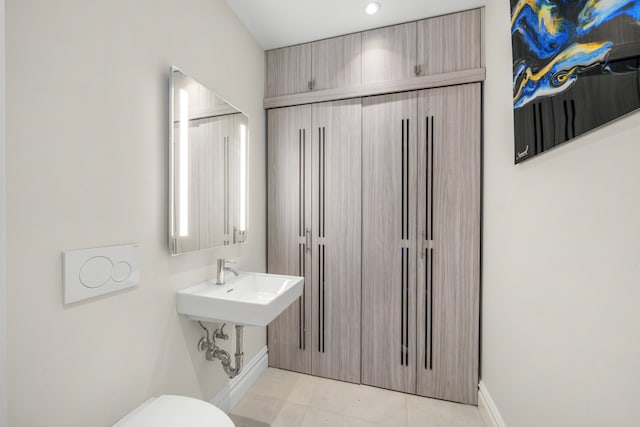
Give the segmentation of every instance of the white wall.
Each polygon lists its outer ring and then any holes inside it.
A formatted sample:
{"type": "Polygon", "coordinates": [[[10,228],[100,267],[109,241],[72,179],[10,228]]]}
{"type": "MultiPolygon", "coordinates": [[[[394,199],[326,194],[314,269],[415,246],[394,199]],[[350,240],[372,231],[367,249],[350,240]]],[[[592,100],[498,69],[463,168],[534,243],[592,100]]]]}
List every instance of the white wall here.
{"type": "Polygon", "coordinates": [[[5,37],[4,0],[0,0],[0,427],[7,427],[7,407],[6,340],[6,236],[5,225],[6,221],[5,170],[5,37]]]}
{"type": "Polygon", "coordinates": [[[489,0],[487,6],[486,44],[487,78],[485,89],[485,177],[482,378],[509,427],[598,426],[628,427],[640,425],[638,406],[640,375],[640,309],[640,139],[640,111],[519,166],[513,166],[513,132],[509,1],[489,0]]]}
{"type": "MultiPolygon", "coordinates": [[[[222,0],[121,0],[99,1],[73,0],[7,0],[7,169],[9,426],[107,426],[150,396],[172,392],[210,400],[228,383],[219,362],[207,362],[195,347],[201,333],[197,325],[178,316],[175,311],[175,292],[213,276],[216,257],[240,257],[240,268],[265,271],[265,160],[263,96],[263,52],[222,0]],[[250,242],[246,247],[220,249],[170,258],[167,247],[168,149],[168,80],[170,64],[175,64],[247,113],[250,118],[250,242]],[[68,306],[61,304],[61,251],[138,241],[142,248],[143,283],[135,289],[68,306]]],[[[245,349],[247,362],[266,344],[265,328],[246,328],[245,349]]],[[[233,349],[233,338],[225,347],[233,349]]]]}

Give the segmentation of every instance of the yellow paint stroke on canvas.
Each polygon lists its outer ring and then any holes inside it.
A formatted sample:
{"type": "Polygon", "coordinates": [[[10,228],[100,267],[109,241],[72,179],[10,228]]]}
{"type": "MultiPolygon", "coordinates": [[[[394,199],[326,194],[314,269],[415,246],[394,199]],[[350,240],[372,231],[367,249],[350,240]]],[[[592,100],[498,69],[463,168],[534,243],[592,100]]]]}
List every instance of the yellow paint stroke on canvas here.
{"type": "MultiPolygon", "coordinates": [[[[514,102],[518,100],[521,94],[522,90],[530,81],[537,82],[545,78],[553,69],[556,64],[571,58],[579,54],[589,54],[598,50],[608,43],[592,42],[590,43],[574,44],[558,55],[542,69],[536,73],[531,72],[531,68],[527,68],[525,72],[525,76],[520,83],[518,90],[514,97],[514,102]]],[[[555,76],[557,81],[563,84],[572,76],[581,65],[579,63],[578,65],[574,65],[565,70],[559,70],[555,76]]]]}
{"type": "Polygon", "coordinates": [[[513,27],[516,20],[524,7],[529,6],[538,17],[538,26],[540,29],[543,25],[549,34],[556,35],[561,27],[561,19],[558,18],[556,11],[557,7],[554,3],[549,3],[543,0],[520,0],[512,12],[511,26],[513,27]],[[537,3],[541,3],[543,4],[539,7],[537,3]]]}

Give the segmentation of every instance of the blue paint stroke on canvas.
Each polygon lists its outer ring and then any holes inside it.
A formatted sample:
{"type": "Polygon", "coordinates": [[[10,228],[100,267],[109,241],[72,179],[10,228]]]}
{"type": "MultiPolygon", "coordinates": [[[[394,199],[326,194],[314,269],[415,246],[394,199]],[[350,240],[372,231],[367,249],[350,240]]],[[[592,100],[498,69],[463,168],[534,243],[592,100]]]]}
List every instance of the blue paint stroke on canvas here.
{"type": "Polygon", "coordinates": [[[557,55],[568,42],[572,31],[572,24],[558,15],[558,8],[552,1],[546,0],[521,0],[512,12],[512,34],[517,33],[524,39],[525,43],[531,52],[536,57],[542,59],[546,59],[557,55]]]}
{"type": "Polygon", "coordinates": [[[612,45],[611,43],[586,43],[584,44],[573,44],[556,56],[541,70],[534,72],[523,63],[518,65],[514,73],[514,88],[516,92],[514,98],[514,108],[518,108],[530,101],[541,96],[551,96],[565,90],[574,83],[578,76],[579,71],[585,69],[589,65],[603,62],[612,45]]]}
{"type": "Polygon", "coordinates": [[[607,58],[614,44],[610,40],[588,41],[581,40],[600,26],[621,16],[627,16],[640,25],[640,0],[519,0],[512,9],[512,19],[511,24],[512,34],[521,37],[529,55],[519,59],[514,63],[513,98],[514,108],[519,108],[540,97],[553,96],[570,88],[580,75],[594,67],[601,66],[606,70],[607,58]]]}
{"type": "Polygon", "coordinates": [[[627,15],[637,21],[640,21],[640,1],[636,0],[588,0],[578,16],[578,21],[576,29],[576,34],[578,37],[583,36],[603,24],[623,15],[627,15]]]}

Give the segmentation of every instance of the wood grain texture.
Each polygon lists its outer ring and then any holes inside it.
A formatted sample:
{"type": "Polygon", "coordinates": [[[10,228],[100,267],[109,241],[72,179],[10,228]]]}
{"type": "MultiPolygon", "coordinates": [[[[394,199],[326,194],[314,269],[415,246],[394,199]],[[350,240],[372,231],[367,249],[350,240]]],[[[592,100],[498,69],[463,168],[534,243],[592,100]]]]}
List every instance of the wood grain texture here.
{"type": "Polygon", "coordinates": [[[409,236],[415,235],[416,189],[416,109],[416,92],[371,97],[363,99],[362,119],[363,123],[362,172],[363,191],[362,260],[362,383],[370,385],[415,394],[416,386],[416,294],[415,273],[409,273],[408,366],[401,364],[401,321],[402,317],[401,258],[401,248],[409,248],[409,272],[415,272],[416,239],[401,239],[402,207],[401,193],[402,159],[402,120],[409,119],[410,125],[409,145],[410,149],[409,198],[409,236]]]}
{"type": "Polygon", "coordinates": [[[479,8],[473,10],[436,17],[418,21],[417,26],[418,41],[417,56],[417,62],[422,68],[424,75],[438,74],[482,67],[481,58],[482,53],[481,40],[481,12],[479,8]]]}
{"type": "Polygon", "coordinates": [[[305,276],[303,299],[294,303],[268,325],[269,366],[311,374],[311,292],[313,275],[310,252],[301,250],[301,246],[305,243],[304,228],[311,228],[311,203],[310,199],[311,187],[310,179],[301,180],[301,148],[306,144],[304,151],[304,168],[310,175],[311,163],[311,105],[272,110],[268,111],[268,145],[267,154],[268,182],[267,186],[268,208],[268,239],[267,248],[269,273],[305,276]],[[301,195],[306,203],[301,210],[301,195]],[[301,190],[302,183],[307,196],[301,190]],[[306,330],[301,330],[303,324],[306,330]]]}
{"type": "Polygon", "coordinates": [[[419,91],[418,104],[420,125],[419,130],[419,175],[418,235],[423,246],[433,250],[433,286],[433,303],[430,307],[426,284],[429,272],[426,258],[418,257],[418,361],[417,394],[477,405],[478,369],[480,248],[481,116],[480,83],[419,91]],[[433,156],[433,229],[427,234],[432,238],[425,241],[423,233],[427,233],[430,220],[428,168],[426,162],[425,146],[428,139],[426,120],[433,116],[433,124],[428,126],[434,131],[429,156],[433,156]],[[428,325],[427,315],[433,319],[432,357],[432,370],[426,368],[428,325]]]}
{"type": "Polygon", "coordinates": [[[362,65],[361,56],[362,46],[360,33],[356,33],[347,35],[318,41],[312,43],[312,79],[314,83],[313,91],[320,90],[358,86],[361,84],[362,74],[362,65]]]}
{"type": "Polygon", "coordinates": [[[194,130],[194,137],[190,141],[193,157],[196,161],[196,182],[198,189],[197,202],[193,207],[199,211],[199,222],[193,230],[200,235],[200,249],[224,245],[225,240],[224,225],[226,203],[225,195],[228,182],[225,173],[228,167],[228,160],[225,155],[225,146],[231,138],[233,116],[224,116],[207,119],[203,119],[190,122],[190,131],[194,130]]]}
{"type": "Polygon", "coordinates": [[[336,102],[314,104],[312,108],[313,124],[312,128],[313,154],[312,181],[313,193],[313,263],[315,270],[312,291],[312,373],[319,376],[356,383],[360,383],[361,295],[361,104],[359,99],[336,102]],[[323,283],[317,280],[323,263],[323,283]],[[322,257],[318,248],[322,248],[322,257]]]}
{"type": "Polygon", "coordinates": [[[309,91],[308,85],[311,80],[311,43],[298,45],[267,51],[265,54],[266,79],[265,84],[265,97],[280,96],[294,94],[309,91]]]}
{"type": "MultiPolygon", "coordinates": [[[[200,250],[225,245],[224,221],[225,215],[223,205],[225,190],[228,182],[225,176],[225,144],[228,140],[230,145],[238,144],[232,134],[233,128],[232,124],[236,115],[206,118],[189,121],[188,137],[189,144],[188,157],[188,235],[179,237],[180,211],[180,194],[179,171],[174,174],[175,197],[176,201],[174,208],[174,231],[173,253],[181,253],[200,250]]],[[[175,132],[174,156],[177,170],[180,163],[179,132],[175,132]]]]}
{"type": "Polygon", "coordinates": [[[266,109],[345,99],[407,91],[471,83],[484,81],[486,73],[484,68],[476,68],[474,69],[412,78],[405,80],[371,83],[348,88],[330,89],[284,96],[265,98],[263,104],[266,109]]]}
{"type": "Polygon", "coordinates": [[[414,69],[416,62],[416,22],[411,22],[404,24],[396,25],[368,31],[362,32],[362,84],[408,79],[415,76],[414,69]]]}

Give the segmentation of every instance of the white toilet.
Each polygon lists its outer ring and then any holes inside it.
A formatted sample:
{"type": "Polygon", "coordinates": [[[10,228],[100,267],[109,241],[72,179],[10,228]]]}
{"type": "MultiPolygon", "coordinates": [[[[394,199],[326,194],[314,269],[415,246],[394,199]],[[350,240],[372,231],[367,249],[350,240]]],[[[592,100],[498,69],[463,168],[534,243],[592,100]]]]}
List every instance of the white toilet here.
{"type": "Polygon", "coordinates": [[[163,395],[157,398],[150,398],[111,427],[234,427],[233,422],[223,411],[213,405],[198,399],[183,396],[163,395]]]}

